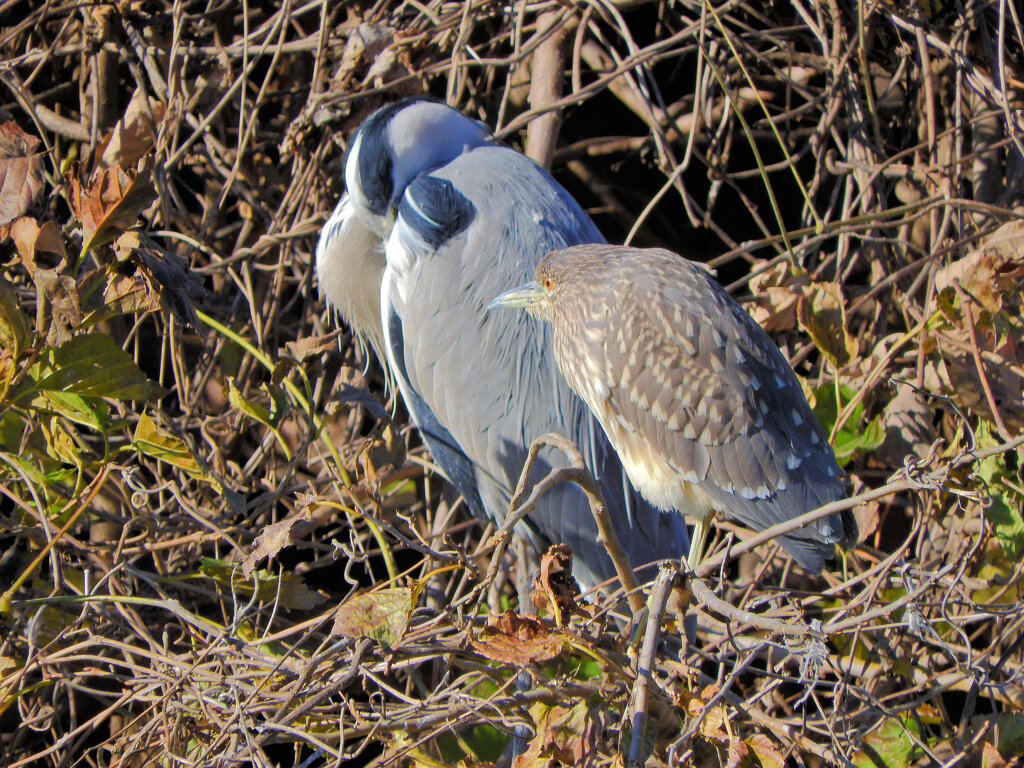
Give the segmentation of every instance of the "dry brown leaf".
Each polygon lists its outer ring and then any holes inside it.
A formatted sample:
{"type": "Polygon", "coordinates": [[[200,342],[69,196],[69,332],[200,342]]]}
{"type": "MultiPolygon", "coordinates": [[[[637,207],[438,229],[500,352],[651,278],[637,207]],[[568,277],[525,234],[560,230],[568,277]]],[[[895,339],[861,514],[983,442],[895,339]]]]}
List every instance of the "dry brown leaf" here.
{"type": "Polygon", "coordinates": [[[343,603],[336,612],[331,634],[356,638],[363,637],[372,639],[387,647],[394,647],[401,638],[407,627],[418,598],[420,585],[412,587],[399,587],[379,590],[355,596],[343,603]]]}
{"type": "Polygon", "coordinates": [[[383,25],[375,25],[368,23],[361,23],[348,38],[342,57],[342,61],[331,79],[337,82],[344,82],[350,79],[359,67],[375,61],[377,57],[394,42],[395,28],[383,25]]]}
{"type": "Polygon", "coordinates": [[[854,515],[857,525],[858,535],[857,544],[867,541],[875,532],[878,528],[880,520],[880,515],[881,503],[877,501],[873,501],[859,505],[854,510],[854,515]]]}
{"type": "Polygon", "coordinates": [[[243,559],[242,570],[243,574],[246,578],[250,577],[255,568],[256,564],[267,558],[274,557],[285,547],[295,542],[304,536],[311,528],[311,513],[308,507],[302,507],[300,511],[276,523],[266,526],[253,542],[249,554],[243,559]]]}
{"type": "Polygon", "coordinates": [[[727,745],[727,753],[726,768],[741,768],[750,764],[750,750],[747,744],[741,740],[734,738],[730,738],[727,745]]]}
{"type": "Polygon", "coordinates": [[[704,712],[700,727],[700,733],[707,739],[722,744],[729,742],[730,738],[729,734],[725,726],[726,722],[726,715],[724,707],[720,703],[709,707],[704,706],[704,712]]]}
{"type": "Polygon", "coordinates": [[[132,277],[116,274],[111,275],[104,286],[103,303],[120,314],[133,314],[150,311],[157,311],[161,309],[161,303],[159,295],[142,275],[137,273],[132,277]]]}
{"type": "Polygon", "coordinates": [[[21,217],[11,224],[10,235],[24,264],[31,274],[37,270],[57,267],[66,257],[65,241],[59,225],[52,221],[46,221],[40,226],[36,220],[30,217],[21,217]],[[44,262],[41,266],[38,262],[40,257],[44,262]]]}
{"type": "Polygon", "coordinates": [[[81,325],[82,313],[81,299],[78,287],[74,279],[67,275],[61,275],[50,269],[38,269],[31,275],[37,289],[37,300],[41,306],[49,305],[51,312],[51,322],[47,332],[47,342],[52,345],[59,345],[71,338],[71,330],[81,325]]]}
{"type": "Polygon", "coordinates": [[[557,626],[562,627],[573,614],[587,616],[593,615],[579,604],[577,599],[581,591],[571,572],[573,555],[571,548],[565,544],[558,544],[550,547],[541,559],[540,570],[533,587],[532,598],[536,605],[549,611],[553,616],[557,626]]]}
{"type": "MultiPolygon", "coordinates": [[[[886,405],[883,411],[882,421],[885,432],[885,439],[882,445],[872,453],[872,459],[883,462],[886,467],[894,469],[903,467],[907,458],[924,458],[937,436],[933,424],[934,410],[928,399],[922,391],[905,383],[893,382],[897,394],[886,405]]],[[[914,374],[910,371],[905,371],[907,379],[914,374]]],[[[896,374],[895,378],[899,378],[901,374],[896,374]]]]}
{"type": "Polygon", "coordinates": [[[141,241],[138,232],[132,231],[127,231],[116,238],[112,246],[116,259],[120,262],[127,262],[137,252],[141,245],[141,241]]]}
{"type": "Polygon", "coordinates": [[[287,341],[284,346],[285,353],[291,356],[296,362],[301,363],[312,357],[321,357],[324,353],[338,348],[338,337],[344,332],[340,328],[325,335],[302,337],[295,341],[287,341]]]}
{"type": "Polygon", "coordinates": [[[401,434],[390,421],[383,423],[372,438],[365,443],[357,458],[364,477],[367,490],[375,500],[380,501],[381,470],[386,467],[397,469],[403,465],[406,455],[405,442],[401,434]]]}
{"type": "Polygon", "coordinates": [[[572,708],[538,702],[529,708],[534,723],[535,734],[526,751],[513,760],[513,768],[533,768],[554,763],[580,767],[589,765],[599,756],[596,749],[604,729],[600,711],[595,707],[590,706],[587,701],[578,701],[572,708]]]}
{"type": "Polygon", "coordinates": [[[132,97],[122,117],[115,126],[101,159],[102,165],[109,166],[118,164],[122,167],[131,166],[154,146],[156,139],[158,124],[162,121],[165,111],[164,105],[156,99],[148,96],[138,87],[132,97]]]}
{"type": "Polygon", "coordinates": [[[69,180],[71,190],[70,203],[75,216],[82,223],[84,239],[83,252],[110,243],[136,224],[139,214],[156,196],[148,170],[126,172],[117,166],[96,172],[88,189],[84,188],[73,174],[69,180]]]}
{"type": "Polygon", "coordinates": [[[5,225],[25,213],[42,190],[44,182],[42,155],[34,152],[40,142],[39,138],[26,134],[13,120],[0,124],[0,225],[5,225]]]}
{"type": "Polygon", "coordinates": [[[754,753],[762,768],[784,768],[786,764],[785,758],[781,751],[771,740],[769,737],[763,734],[755,734],[744,739],[745,742],[754,753]]]}
{"type": "Polygon", "coordinates": [[[471,639],[472,646],[484,656],[493,660],[517,666],[524,666],[553,658],[561,652],[566,643],[564,636],[549,629],[537,619],[519,615],[510,609],[496,618],[489,619],[488,625],[482,629],[480,633],[471,639]]]}
{"type": "Polygon", "coordinates": [[[940,292],[947,290],[954,291],[959,287],[991,313],[1002,310],[1005,295],[1018,291],[1020,281],[1024,276],[1024,222],[1015,221],[1003,225],[984,240],[981,246],[963,258],[937,271],[935,278],[935,289],[940,292]]]}
{"type": "Polygon", "coordinates": [[[755,320],[767,331],[771,332],[794,329],[797,324],[797,305],[803,293],[803,289],[809,284],[809,279],[805,272],[795,272],[791,261],[785,260],[751,279],[749,286],[755,302],[747,307],[755,320]]]}
{"type": "Polygon", "coordinates": [[[997,747],[993,744],[986,741],[982,746],[980,764],[982,768],[1007,768],[1008,764],[1006,760],[1000,753],[997,747]]]}
{"type": "Polygon", "coordinates": [[[41,226],[31,217],[22,217],[11,225],[10,234],[19,253],[22,264],[28,272],[36,288],[38,320],[41,332],[46,307],[50,309],[51,321],[46,331],[47,341],[52,344],[60,344],[69,339],[71,329],[79,327],[83,315],[79,287],[74,278],[60,273],[60,268],[65,260],[64,239],[59,227],[52,221],[44,222],[41,226]]]}
{"type": "Polygon", "coordinates": [[[718,694],[721,686],[717,683],[713,683],[700,691],[699,697],[692,697],[686,703],[686,709],[689,715],[701,718],[700,732],[703,737],[719,744],[724,744],[731,738],[725,728],[726,714],[724,707],[720,704],[708,705],[718,694]]]}
{"type": "Polygon", "coordinates": [[[808,332],[815,344],[835,368],[840,368],[857,355],[857,344],[847,331],[844,302],[840,286],[835,283],[825,283],[817,282],[806,286],[797,306],[797,318],[801,327],[808,332]]]}
{"type": "MultiPolygon", "coordinates": [[[[1024,429],[1024,380],[1020,373],[1024,364],[1024,344],[1013,334],[1000,335],[993,327],[975,327],[975,338],[983,364],[986,380],[1004,423],[1013,431],[1024,429]]],[[[941,355],[933,367],[926,369],[925,385],[929,388],[938,381],[937,391],[942,391],[953,396],[961,408],[984,415],[987,419],[992,420],[991,409],[979,376],[978,366],[972,350],[973,343],[966,327],[942,331],[935,335],[941,355]]]]}

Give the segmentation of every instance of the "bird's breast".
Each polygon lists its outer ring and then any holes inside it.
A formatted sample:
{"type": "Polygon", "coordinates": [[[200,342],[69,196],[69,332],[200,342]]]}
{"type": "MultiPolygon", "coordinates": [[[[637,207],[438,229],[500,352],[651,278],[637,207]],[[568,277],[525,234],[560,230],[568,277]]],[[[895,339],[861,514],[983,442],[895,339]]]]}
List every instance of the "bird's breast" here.
{"type": "Polygon", "coordinates": [[[617,418],[607,403],[602,410],[595,411],[610,441],[618,454],[630,480],[639,492],[654,506],[665,511],[678,510],[693,518],[704,518],[715,506],[714,502],[696,482],[700,479],[692,473],[682,472],[666,460],[658,447],[617,418]]]}

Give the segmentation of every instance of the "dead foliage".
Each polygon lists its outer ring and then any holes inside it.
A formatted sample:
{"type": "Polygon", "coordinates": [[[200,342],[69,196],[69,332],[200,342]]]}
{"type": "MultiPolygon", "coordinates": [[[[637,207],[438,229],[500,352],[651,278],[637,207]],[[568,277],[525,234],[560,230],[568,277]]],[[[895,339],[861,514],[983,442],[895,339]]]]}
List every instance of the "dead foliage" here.
{"type": "Polygon", "coordinates": [[[0,231],[5,267],[0,286],[0,753],[2,765],[467,765],[497,762],[512,732],[527,739],[514,765],[933,765],[1015,766],[1024,750],[1021,431],[1024,427],[1024,200],[1024,26],[1014,2],[702,3],[691,0],[580,2],[153,3],[6,3],[0,13],[0,231]],[[592,213],[609,241],[666,246],[709,265],[764,324],[794,364],[849,476],[862,541],[820,577],[800,573],[771,543],[737,554],[747,533],[722,526],[691,604],[651,645],[615,591],[577,596],[556,557],[538,585],[548,608],[538,619],[507,610],[515,595],[511,563],[488,581],[488,532],[453,505],[397,406],[393,424],[381,374],[350,334],[335,334],[312,279],[311,256],[319,228],[341,192],[345,142],[370,111],[400,96],[427,92],[447,99],[542,159],[592,213]],[[695,643],[679,640],[688,615],[697,617],[695,643]]]}

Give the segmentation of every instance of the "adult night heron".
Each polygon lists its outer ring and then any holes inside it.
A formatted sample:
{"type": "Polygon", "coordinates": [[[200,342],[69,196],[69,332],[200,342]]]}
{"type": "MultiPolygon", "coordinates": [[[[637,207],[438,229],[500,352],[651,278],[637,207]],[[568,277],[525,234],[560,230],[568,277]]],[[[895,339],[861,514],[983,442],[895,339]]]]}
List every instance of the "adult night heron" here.
{"type": "MultiPolygon", "coordinates": [[[[317,246],[316,267],[322,292],[361,337],[369,340],[401,394],[432,455],[475,513],[502,521],[533,439],[553,431],[574,440],[600,484],[617,534],[633,567],[680,556],[689,547],[685,525],[678,516],[660,512],[644,501],[629,484],[618,458],[586,407],[560,377],[549,344],[549,329],[527,317],[486,312],[485,305],[500,289],[529,279],[541,258],[550,250],[602,238],[578,204],[548,173],[520,153],[491,141],[486,126],[437,101],[414,97],[380,109],[362,123],[350,145],[345,162],[346,193],[327,222],[317,246]]],[[[569,543],[575,553],[574,574],[589,587],[616,575],[602,546],[586,498],[577,487],[564,484],[545,496],[520,529],[538,548],[557,542],[569,543]]],[[[545,448],[532,475],[533,482],[567,462],[561,454],[545,448]]]]}
{"type": "MultiPolygon", "coordinates": [[[[716,512],[759,531],[844,497],[839,467],[787,360],[759,325],[700,267],[669,251],[590,244],[552,252],[539,263],[535,281],[498,296],[489,307],[522,307],[554,327],[554,352],[565,378],[596,414],[636,487],[657,508],[688,513],[697,519],[691,550],[691,566],[700,560],[710,516],[716,512]]],[[[849,513],[827,516],[777,540],[801,566],[816,573],[833,553],[833,543],[854,538],[857,526],[849,513]]]]}

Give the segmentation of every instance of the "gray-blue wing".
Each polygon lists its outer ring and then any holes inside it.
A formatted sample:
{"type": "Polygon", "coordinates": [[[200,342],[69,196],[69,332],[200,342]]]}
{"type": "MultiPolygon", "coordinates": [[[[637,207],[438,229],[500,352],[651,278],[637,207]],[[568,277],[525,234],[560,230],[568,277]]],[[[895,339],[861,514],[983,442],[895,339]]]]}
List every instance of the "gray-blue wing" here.
{"type": "Polygon", "coordinates": [[[433,458],[444,471],[449,480],[463,497],[473,513],[479,517],[485,516],[486,512],[480,499],[476,477],[476,471],[472,461],[464,452],[448,430],[440,422],[430,406],[417,391],[410,386],[408,374],[405,366],[404,329],[397,313],[389,309],[386,335],[389,347],[389,362],[403,398],[433,458]]]}
{"type": "MultiPolygon", "coordinates": [[[[658,511],[646,503],[631,487],[600,426],[558,372],[545,325],[523,313],[486,311],[485,306],[494,296],[532,278],[538,261],[549,251],[578,243],[602,241],[599,233],[576,202],[549,175],[524,156],[503,147],[489,146],[471,150],[441,168],[417,178],[407,189],[386,248],[387,266],[382,292],[382,312],[394,314],[401,336],[399,347],[393,334],[388,341],[391,363],[418,425],[444,429],[448,445],[459,453],[434,456],[465,495],[466,460],[471,465],[479,501],[487,515],[501,521],[533,439],[552,431],[574,440],[601,484],[620,539],[635,566],[684,555],[689,545],[682,516],[658,511]]],[[[548,495],[526,523],[537,546],[567,542],[576,554],[576,576],[590,586],[615,575],[598,537],[585,495],[567,484],[548,495]]],[[[560,454],[546,450],[531,479],[535,482],[565,461],[560,454]]]]}

